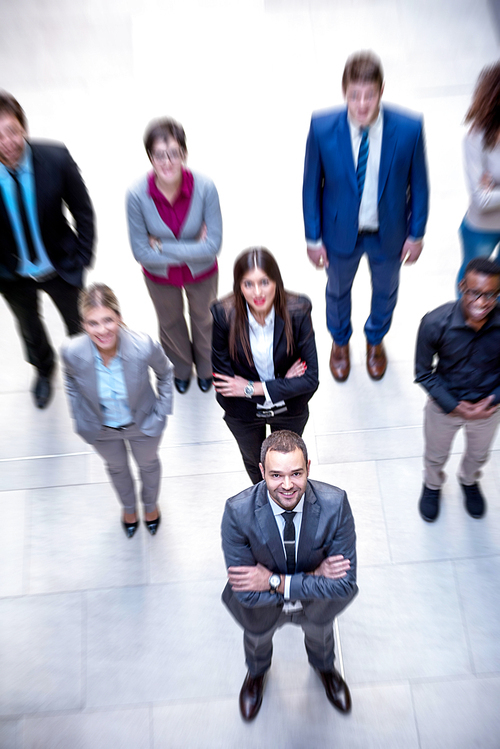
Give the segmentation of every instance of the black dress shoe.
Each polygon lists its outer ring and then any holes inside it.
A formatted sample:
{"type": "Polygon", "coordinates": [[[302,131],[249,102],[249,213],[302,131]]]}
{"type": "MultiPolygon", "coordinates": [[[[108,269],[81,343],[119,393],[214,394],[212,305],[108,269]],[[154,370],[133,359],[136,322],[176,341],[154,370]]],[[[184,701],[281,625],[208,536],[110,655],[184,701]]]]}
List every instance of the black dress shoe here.
{"type": "Polygon", "coordinates": [[[178,378],[174,378],[174,383],[177,390],[180,394],[182,394],[186,393],[188,389],[190,384],[190,380],[189,379],[183,380],[178,378]]]}
{"type": "Polygon", "coordinates": [[[207,392],[212,386],[212,382],[213,382],[212,378],[204,379],[205,378],[201,378],[197,378],[198,385],[201,391],[203,392],[207,392]]]}
{"type": "Polygon", "coordinates": [[[50,377],[39,374],[33,388],[33,393],[36,405],[40,409],[44,409],[49,403],[52,393],[52,389],[50,377]]]}
{"type": "Polygon", "coordinates": [[[460,483],[465,499],[465,506],[468,513],[472,518],[479,519],[484,515],[486,504],[478,483],[475,483],[471,485],[465,485],[460,483]]]}
{"type": "Polygon", "coordinates": [[[139,525],[139,521],[138,520],[133,523],[129,523],[125,522],[122,518],[122,526],[127,537],[128,538],[132,538],[134,535],[139,525]]]}
{"type": "Polygon", "coordinates": [[[351,710],[351,698],[349,689],[346,683],[341,676],[339,672],[335,669],[325,672],[316,669],[325,688],[325,692],[328,699],[337,710],[344,713],[349,713],[351,710]]]}
{"type": "Polygon", "coordinates": [[[439,512],[440,489],[431,489],[424,484],[419,502],[419,511],[423,519],[429,522],[433,522],[437,519],[439,512]]]}
{"type": "Polygon", "coordinates": [[[265,673],[259,676],[254,677],[248,672],[241,689],[239,697],[239,703],[241,715],[245,721],[250,721],[254,719],[258,713],[262,703],[265,673]]]}
{"type": "Polygon", "coordinates": [[[152,521],[144,520],[144,523],[148,530],[151,535],[153,536],[156,534],[160,524],[161,520],[161,515],[158,511],[158,517],[152,521]]]}

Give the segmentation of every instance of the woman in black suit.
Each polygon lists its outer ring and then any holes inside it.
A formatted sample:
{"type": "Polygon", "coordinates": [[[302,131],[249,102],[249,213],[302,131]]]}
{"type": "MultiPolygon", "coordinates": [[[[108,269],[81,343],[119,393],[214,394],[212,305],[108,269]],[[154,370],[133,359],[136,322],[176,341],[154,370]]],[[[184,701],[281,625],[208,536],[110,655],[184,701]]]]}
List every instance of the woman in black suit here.
{"type": "Polygon", "coordinates": [[[225,412],[224,419],[236,439],[247,471],[254,484],[262,480],[259,466],[261,445],[266,435],[266,423],[272,431],[288,429],[301,435],[309,417],[308,402],[318,387],[318,367],[315,340],[311,317],[311,303],[308,298],[285,290],[278,265],[269,251],[263,248],[252,248],[243,252],[235,261],[233,293],[213,304],[211,309],[214,320],[212,340],[212,362],[217,400],[225,412]]]}

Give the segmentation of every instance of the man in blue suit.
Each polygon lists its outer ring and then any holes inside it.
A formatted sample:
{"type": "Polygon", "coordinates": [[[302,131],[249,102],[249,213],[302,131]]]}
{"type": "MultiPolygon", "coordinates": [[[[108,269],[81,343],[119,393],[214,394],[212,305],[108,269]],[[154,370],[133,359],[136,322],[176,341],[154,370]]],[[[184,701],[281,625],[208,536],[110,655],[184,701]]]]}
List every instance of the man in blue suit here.
{"type": "Polygon", "coordinates": [[[330,366],[333,376],[339,382],[346,381],[350,371],[349,342],[351,334],[351,288],[361,257],[366,253],[370,267],[372,284],[371,311],[364,328],[367,341],[367,370],[372,379],[380,380],[386,372],[387,362],[383,339],[390,327],[397,298],[401,263],[414,263],[421,253],[428,212],[428,186],[422,117],[381,106],[384,84],[380,60],[371,51],[353,54],[347,61],[342,78],[342,88],[347,107],[313,115],[306,148],[303,190],[303,207],[308,256],[314,265],[327,268],[327,324],[333,339],[330,366]]]}

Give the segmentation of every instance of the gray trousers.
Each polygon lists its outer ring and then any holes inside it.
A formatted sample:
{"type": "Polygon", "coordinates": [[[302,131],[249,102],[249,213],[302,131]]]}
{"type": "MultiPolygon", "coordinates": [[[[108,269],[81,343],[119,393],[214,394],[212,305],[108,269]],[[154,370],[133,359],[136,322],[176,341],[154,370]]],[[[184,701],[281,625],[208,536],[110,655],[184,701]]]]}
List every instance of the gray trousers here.
{"type": "Polygon", "coordinates": [[[446,475],[443,469],[448,458],[453,440],[458,430],[463,426],[465,431],[466,446],[458,472],[458,478],[463,485],[471,485],[477,482],[481,475],[481,469],[489,457],[490,447],[495,435],[500,418],[499,409],[490,418],[475,420],[467,420],[444,413],[433,399],[428,399],[424,409],[424,433],[425,441],[424,464],[424,484],[432,489],[440,489],[446,479],[446,475]]]}
{"type": "Polygon", "coordinates": [[[159,325],[159,337],[164,351],[173,364],[176,378],[186,380],[191,377],[192,368],[194,363],[199,378],[208,379],[212,378],[211,351],[212,323],[210,303],[217,298],[218,272],[198,283],[186,284],[184,289],[188,302],[192,340],[191,342],[184,312],[183,288],[156,283],[145,276],[146,284],[157,314],[159,325]]]}
{"type": "Polygon", "coordinates": [[[123,430],[116,430],[105,426],[93,446],[104,459],[107,471],[119,500],[122,504],[125,513],[136,513],[136,495],[134,482],[129,466],[127,442],[139,468],[141,483],[141,497],[146,513],[152,512],[155,508],[159,492],[161,473],[161,466],[157,452],[162,435],[153,437],[143,434],[134,424],[123,430]]]}
{"type": "Polygon", "coordinates": [[[288,623],[295,624],[301,626],[304,632],[304,640],[309,662],[314,667],[322,671],[332,671],[334,664],[334,646],[333,621],[323,625],[316,624],[308,619],[304,611],[288,614],[282,612],[276,623],[266,632],[259,634],[254,634],[245,629],[244,634],[244,645],[247,667],[252,677],[256,677],[264,673],[270,668],[273,650],[272,641],[275,631],[288,623]]]}

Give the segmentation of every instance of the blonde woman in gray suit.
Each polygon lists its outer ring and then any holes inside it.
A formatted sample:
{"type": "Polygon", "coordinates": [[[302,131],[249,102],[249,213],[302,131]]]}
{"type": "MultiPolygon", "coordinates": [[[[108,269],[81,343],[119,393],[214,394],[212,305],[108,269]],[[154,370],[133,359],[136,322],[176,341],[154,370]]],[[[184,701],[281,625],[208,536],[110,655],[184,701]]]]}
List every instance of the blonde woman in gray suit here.
{"type": "Polygon", "coordinates": [[[144,522],[151,535],[156,535],[161,517],[157,504],[161,474],[158,448],[166,422],[167,415],[172,413],[173,367],[159,344],[154,342],[149,336],[131,331],[124,326],[117,298],[110,288],[102,284],[95,284],[81,293],[79,307],[84,333],[66,340],[61,352],[64,368],[65,385],[77,433],[103,457],[106,468],[123,509],[122,524],[127,538],[132,538],[139,524],[134,483],[129,467],[127,443],[138,465],[142,485],[141,496],[144,507],[144,522]],[[149,368],[153,369],[156,377],[156,394],[150,383],[149,368]]]}

